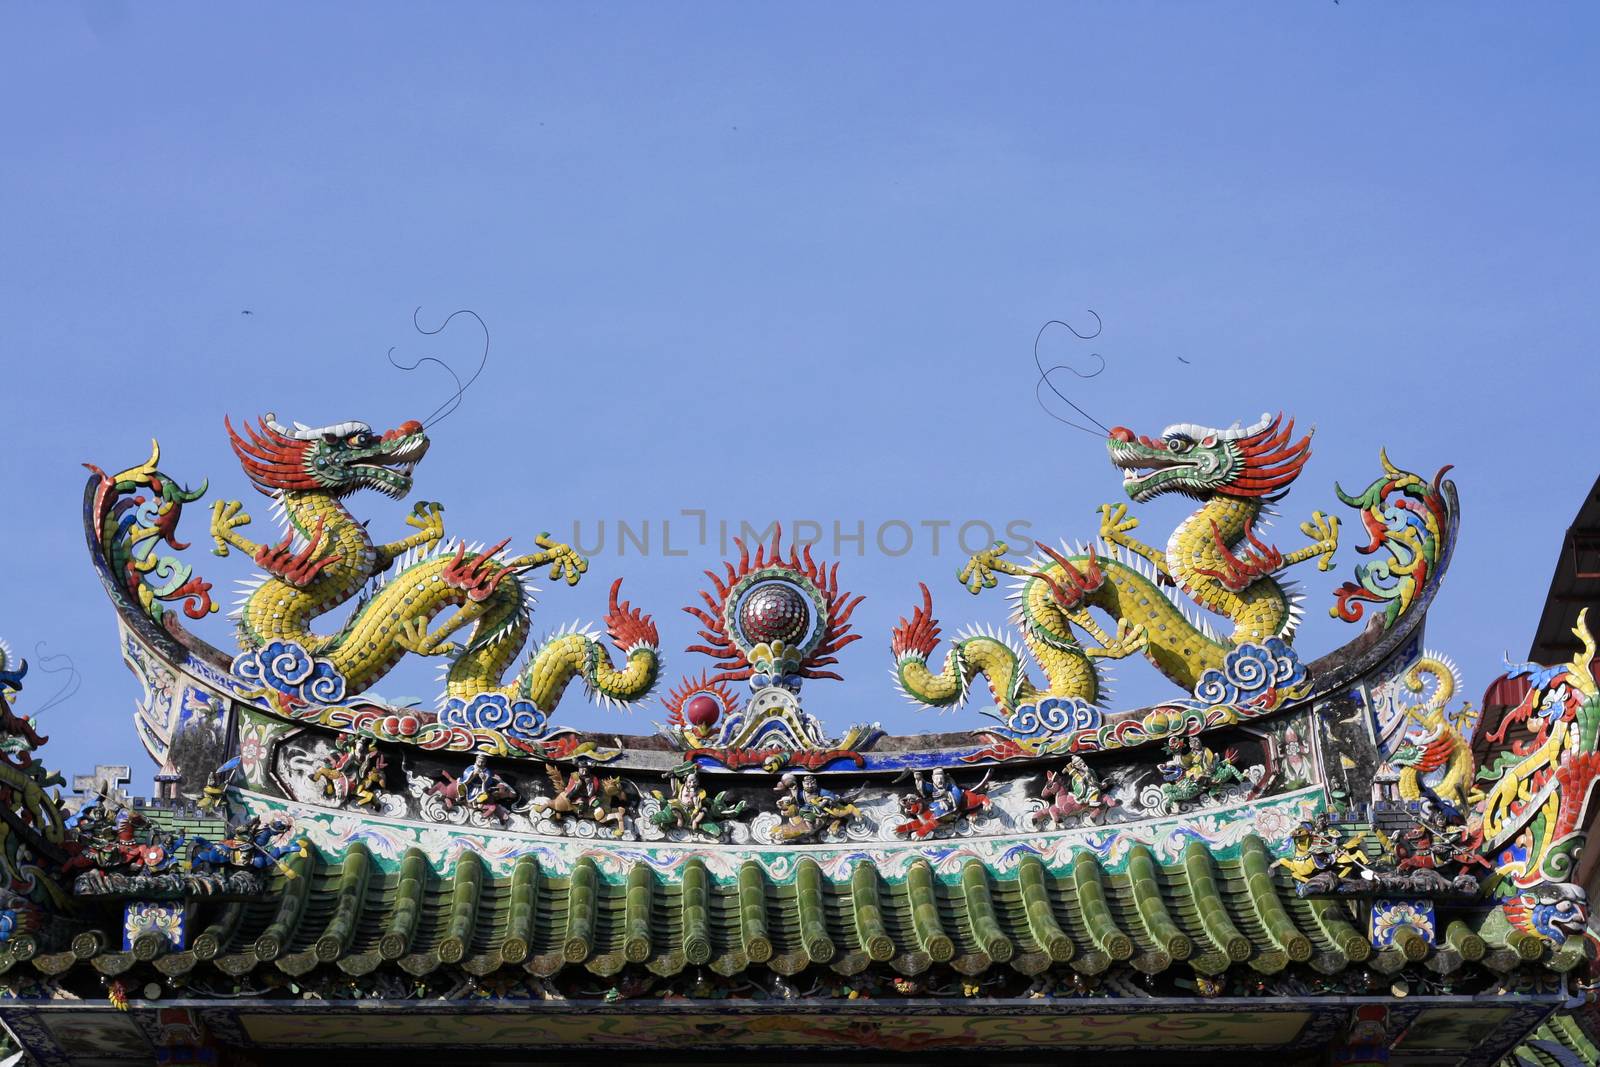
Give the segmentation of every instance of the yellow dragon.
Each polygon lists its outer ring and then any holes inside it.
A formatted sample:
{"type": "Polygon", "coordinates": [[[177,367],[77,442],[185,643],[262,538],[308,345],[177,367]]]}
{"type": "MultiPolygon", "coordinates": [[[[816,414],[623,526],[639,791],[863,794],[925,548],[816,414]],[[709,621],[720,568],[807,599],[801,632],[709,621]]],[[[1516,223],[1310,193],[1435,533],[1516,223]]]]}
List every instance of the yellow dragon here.
{"type": "Polygon", "coordinates": [[[550,578],[575,585],[588,564],[572,547],[538,536],[538,552],[502,559],[505,541],[482,551],[443,543],[442,505],[419,502],[405,521],[417,532],[392,543],[377,543],[343,505],[346,495],[369,488],[398,499],[410,492],[413,472],[430,444],[421,424],[413,420],[381,434],[356,421],[317,428],[281,425],[270,413],[241,435],[225,420],[233,449],[254,486],[281,506],[292,530],[276,545],[256,544],[238,533],[250,520],[239,501],[216,501],[209,526],[218,556],[241,550],[267,573],[239,611],[240,644],[247,650],[269,649],[274,643],[293,643],[335,667],[352,693],[363,691],[391,670],[405,654],[452,657],[446,676],[446,697],[467,700],[486,692],[529,702],[548,713],[574,678],[581,678],[595,696],[622,704],[643,698],[654,684],[659,664],[657,629],[647,615],[616,599],[620,581],[612,586],[606,629],[625,659],[620,668],[593,635],[567,631],[548,640],[508,684],[501,680],[528,639],[531,598],[520,576],[548,565],[550,578]],[[311,621],[354,598],[357,606],[337,632],[323,636],[310,630],[311,621]],[[432,633],[429,624],[450,607],[455,611],[432,633]],[[449,639],[470,626],[464,643],[449,639]]]}
{"type": "Polygon", "coordinates": [[[1400,684],[1410,693],[1423,694],[1428,678],[1434,685],[1421,706],[1403,705],[1406,717],[1420,728],[1420,733],[1405,735],[1389,759],[1399,770],[1398,791],[1406,800],[1420,800],[1424,794],[1424,778],[1443,767],[1444,775],[1430,788],[1438,797],[1464,810],[1472,798],[1469,794],[1475,771],[1475,763],[1469,738],[1477,716],[1469,704],[1464,704],[1454,720],[1446,716],[1445,709],[1457,690],[1456,672],[1449,662],[1435,655],[1425,653],[1401,675],[1400,684]]]}
{"type": "Polygon", "coordinates": [[[1310,434],[1295,441],[1292,422],[1278,415],[1246,428],[1215,429],[1186,423],[1168,427],[1157,439],[1120,427],[1111,430],[1107,444],[1111,464],[1124,472],[1124,490],[1138,504],[1168,492],[1196,497],[1202,504],[1174,530],[1163,552],[1129,536],[1138,523],[1121,503],[1102,505],[1099,535],[1107,548],[1068,554],[1037,542],[1041,555],[1019,564],[1003,558],[1009,549],[1003,541],[971,557],[958,578],[974,594],[997,585],[996,573],[1017,577],[1015,618],[1027,646],[1044,670],[1046,685],[1034,685],[1015,645],[993,633],[971,633],[955,640],[938,675],[927,664],[940,633],[925,586],[923,604],[895,629],[892,641],[899,687],[916,702],[940,707],[964,701],[973,678],[982,675],[1004,713],[1047,697],[1097,703],[1102,696],[1095,661],[1142,652],[1164,675],[1189,692],[1208,669],[1221,667],[1228,652],[1239,644],[1291,639],[1298,614],[1292,594],[1273,575],[1295,564],[1315,559],[1320,570],[1330,569],[1338,543],[1338,520],[1317,511],[1299,528],[1314,542],[1287,555],[1259,540],[1254,527],[1266,507],[1298,477],[1310,453],[1310,434]],[[1226,637],[1193,620],[1168,592],[1169,587],[1185,594],[1197,605],[1234,623],[1226,637]],[[1075,637],[1074,625],[1099,644],[1085,648],[1075,637]],[[1102,611],[1112,620],[1109,632],[1089,611],[1102,611]]]}

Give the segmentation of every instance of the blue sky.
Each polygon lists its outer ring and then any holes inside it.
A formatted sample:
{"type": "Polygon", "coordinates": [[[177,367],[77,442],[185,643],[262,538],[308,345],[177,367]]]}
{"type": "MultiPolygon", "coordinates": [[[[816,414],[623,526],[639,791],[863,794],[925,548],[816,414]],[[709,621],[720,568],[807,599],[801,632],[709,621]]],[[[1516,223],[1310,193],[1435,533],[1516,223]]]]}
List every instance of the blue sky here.
{"type": "MultiPolygon", "coordinates": [[[[70,653],[84,675],[80,692],[44,715],[48,763],[70,773],[113,758],[144,766],[128,719],[137,688],[117,658],[112,613],[85,559],[78,510],[86,460],[112,469],[137,463],[158,434],[167,472],[233,498],[252,496],[225,443],[223,414],[393,425],[432,410],[445,387],[439,376],[389,369],[385,350],[473,363],[479,342],[468,323],[431,342],[411,330],[466,305],[483,314],[495,339],[489,367],[458,413],[438,426],[416,493],[445,502],[451,532],[487,540],[651,520],[653,556],[617,558],[614,535],[579,588],[546,591],[539,621],[598,620],[612,576],[662,623],[670,679],[699,667],[684,614],[717,547],[661,556],[659,522],[696,508],[712,519],[865,524],[867,552],[844,545],[843,584],[867,595],[839,682],[808,686],[806,704],[836,727],[874,718],[897,730],[952,729],[978,718],[913,712],[889,687],[888,631],[928,580],[947,624],[1004,620],[1003,599],[967,597],[953,579],[960,553],[933,555],[923,522],[1028,521],[1040,537],[1089,537],[1098,503],[1121,495],[1100,442],[1050,421],[1033,404],[1032,338],[1043,320],[1099,311],[1106,330],[1092,345],[1052,340],[1046,358],[1106,357],[1107,371],[1072,394],[1099,419],[1150,432],[1179,419],[1222,425],[1281,408],[1317,428],[1315,454],[1276,527],[1279,544],[1298,547],[1297,521],[1375,475],[1378,448],[1422,474],[1452,462],[1463,499],[1464,535],[1427,639],[1462,662],[1471,694],[1528,645],[1564,530],[1596,475],[1590,414],[1597,377],[1596,11],[1586,6],[1387,5],[1353,1],[1264,5],[381,5],[230,10],[78,4],[0,6],[0,358],[7,401],[0,450],[8,493],[0,631],[21,652],[70,653]],[[920,532],[911,552],[888,558],[870,543],[879,524],[898,519],[920,532]]],[[[1335,576],[1310,573],[1303,651],[1314,656],[1354,633],[1325,616],[1335,576]]],[[[226,595],[246,566],[209,556],[199,507],[185,520],[196,568],[226,595]]],[[[560,714],[574,724],[647,732],[655,708],[625,719],[587,707],[573,690],[560,714]]],[[[1141,663],[1116,672],[1124,703],[1166,693],[1141,663]]],[[[355,504],[379,532],[398,529],[402,508],[368,497],[355,504]]],[[[1183,508],[1173,501],[1138,510],[1159,542],[1183,508]]],[[[430,670],[388,681],[385,692],[432,697],[430,670]]],[[[25,707],[52,687],[36,674],[25,707]]]]}

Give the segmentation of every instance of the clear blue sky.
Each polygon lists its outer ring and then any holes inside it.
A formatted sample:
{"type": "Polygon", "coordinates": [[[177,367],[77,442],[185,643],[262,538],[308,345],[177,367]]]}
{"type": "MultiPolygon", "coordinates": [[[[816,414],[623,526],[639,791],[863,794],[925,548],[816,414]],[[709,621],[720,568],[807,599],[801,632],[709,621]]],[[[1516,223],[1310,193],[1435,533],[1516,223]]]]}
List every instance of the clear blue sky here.
{"type": "MultiPolygon", "coordinates": [[[[161,8],[111,3],[0,5],[0,347],[6,511],[0,632],[22,651],[70,652],[85,675],[80,693],[45,715],[49,763],[71,774],[102,760],[142,760],[128,719],[136,687],[117,659],[112,613],[85,559],[78,510],[86,460],[114,469],[140,461],[158,433],[168,473],[250,499],[221,431],[223,413],[392,425],[433,409],[444,383],[387,368],[385,350],[475,359],[470,326],[424,345],[409,320],[475,307],[494,330],[492,363],[459,412],[439,426],[416,492],[446,502],[451,532],[526,545],[539,530],[677,516],[857,523],[1028,519],[1040,535],[1089,536],[1097,503],[1121,495],[1099,442],[1049,421],[1033,406],[1030,344],[1041,321],[1098,309],[1107,327],[1094,346],[1058,343],[1053,355],[1105,354],[1109,369],[1075,393],[1098,419],[1151,431],[1178,419],[1222,424],[1281,407],[1318,427],[1315,456],[1289,501],[1277,541],[1297,547],[1296,521],[1374,475],[1379,447],[1418,472],[1457,463],[1465,532],[1428,639],[1463,662],[1472,693],[1528,644],[1563,533],[1595,475],[1593,420],[1600,244],[1595,125],[1600,17],[1592,6],[1398,5],[1332,1],[1266,5],[376,5],[161,8]]],[[[897,729],[948,729],[977,719],[917,715],[886,678],[888,630],[927,579],[949,624],[1004,619],[999,595],[972,600],[954,582],[959,553],[933,557],[923,527],[910,554],[845,556],[844,584],[867,595],[840,683],[814,683],[806,702],[835,726],[876,718],[897,729]]],[[[662,623],[670,678],[702,665],[686,654],[689,603],[714,552],[618,559],[612,540],[581,587],[546,591],[540,621],[598,620],[613,575],[662,623]]],[[[1354,632],[1325,618],[1334,576],[1310,574],[1305,652],[1316,655],[1354,632]]],[[[226,601],[245,564],[209,556],[200,507],[185,520],[194,562],[226,601]]],[[[568,722],[647,732],[654,713],[623,720],[584,706],[575,690],[562,708],[568,722]]],[[[1117,672],[1126,701],[1164,694],[1141,663],[1117,672]]],[[[356,502],[381,533],[398,529],[400,508],[369,496],[356,502]]],[[[1141,509],[1153,541],[1182,513],[1176,502],[1141,509]]],[[[432,695],[426,672],[397,677],[385,691],[432,695]]]]}

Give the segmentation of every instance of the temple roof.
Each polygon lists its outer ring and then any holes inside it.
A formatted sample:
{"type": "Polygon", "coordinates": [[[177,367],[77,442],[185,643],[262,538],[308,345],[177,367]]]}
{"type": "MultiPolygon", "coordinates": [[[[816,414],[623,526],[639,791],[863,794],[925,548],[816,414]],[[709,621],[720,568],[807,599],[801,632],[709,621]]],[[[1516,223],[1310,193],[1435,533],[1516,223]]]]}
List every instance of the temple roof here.
{"type": "Polygon", "coordinates": [[[1139,845],[1123,872],[1109,873],[1086,851],[1059,875],[1026,856],[1004,877],[971,859],[954,880],[942,881],[924,860],[892,884],[863,860],[848,880],[831,881],[812,860],[799,859],[792,879],[779,884],[749,862],[733,884],[718,884],[694,857],[664,878],[640,862],[623,879],[608,880],[588,855],[568,875],[554,877],[526,855],[502,878],[475,852],[464,853],[449,875],[436,874],[422,850],[410,849],[397,870],[384,872],[361,843],[336,862],[297,854],[258,901],[209,904],[191,928],[187,949],[174,952],[158,934],[141,934],[125,952],[116,929],[84,931],[54,952],[29,935],[12,939],[0,959],[0,972],[27,960],[41,973],[58,976],[83,963],[111,977],[145,961],[167,975],[186,974],[204,962],[236,976],[269,964],[293,976],[327,963],[356,976],[390,964],[416,976],[450,964],[480,975],[511,965],[545,977],[570,967],[607,977],[634,963],[662,977],[701,965],[726,976],[759,964],[781,975],[822,964],[848,976],[878,962],[909,976],[940,963],[969,976],[1001,964],[1031,975],[1058,963],[1094,975],[1120,960],[1149,975],[1181,965],[1210,976],[1240,965],[1268,975],[1298,962],[1328,974],[1360,961],[1389,974],[1418,961],[1444,975],[1471,961],[1502,972],[1536,961],[1553,971],[1568,971],[1587,959],[1581,938],[1555,951],[1539,938],[1484,920],[1481,908],[1447,919],[1434,946],[1408,928],[1376,952],[1337,899],[1302,898],[1272,873],[1266,845],[1252,836],[1234,859],[1218,859],[1197,841],[1166,866],[1139,845]]]}

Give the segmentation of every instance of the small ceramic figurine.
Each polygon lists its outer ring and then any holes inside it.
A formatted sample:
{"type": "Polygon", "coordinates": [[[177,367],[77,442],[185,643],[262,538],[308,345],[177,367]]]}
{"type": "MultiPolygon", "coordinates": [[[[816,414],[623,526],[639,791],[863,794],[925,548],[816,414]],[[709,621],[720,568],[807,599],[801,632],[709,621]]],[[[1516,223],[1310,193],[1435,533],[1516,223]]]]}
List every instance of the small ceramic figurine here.
{"type": "Polygon", "coordinates": [[[666,831],[680,829],[714,838],[722,838],[726,829],[723,821],[740,816],[746,808],[745,800],[731,801],[725,791],[708,798],[707,793],[700,785],[698,768],[691,764],[672,773],[680,779],[671,796],[665,796],[659,791],[654,791],[654,795],[661,805],[658,811],[651,816],[651,822],[659,829],[666,831]]]}
{"type": "Polygon", "coordinates": [[[783,821],[771,831],[772,840],[779,843],[789,843],[816,838],[841,831],[853,820],[862,817],[863,812],[852,802],[860,789],[844,795],[822,788],[816,774],[800,775],[790,772],[783,775],[774,791],[779,794],[777,809],[783,821]]]}
{"type": "Polygon", "coordinates": [[[370,808],[378,806],[387,764],[384,756],[378,751],[370,737],[341,735],[323,765],[313,771],[310,778],[320,783],[324,798],[337,801],[341,806],[353,800],[357,805],[370,808]]]}
{"type": "Polygon", "coordinates": [[[1178,804],[1204,796],[1212,796],[1231,784],[1248,784],[1249,780],[1236,765],[1237,754],[1231,749],[1220,756],[1205,746],[1198,734],[1186,738],[1176,734],[1167,743],[1168,760],[1157,766],[1165,782],[1160,789],[1166,804],[1178,804]]]}
{"type": "Polygon", "coordinates": [[[537,798],[531,803],[534,812],[560,825],[569,817],[589,820],[600,826],[610,825],[616,837],[624,836],[628,811],[628,797],[621,779],[616,777],[602,779],[594,773],[592,759],[579,759],[571,773],[564,777],[558,767],[549,763],[545,767],[555,793],[549,799],[537,798]]]}
{"type": "Polygon", "coordinates": [[[270,867],[291,878],[297,875],[283,863],[283,858],[292,854],[308,855],[310,846],[309,840],[303,836],[290,836],[294,828],[293,821],[284,815],[275,815],[264,820],[258,815],[233,830],[227,839],[213,843],[197,837],[190,861],[191,867],[198,870],[226,867],[263,871],[270,867]]]}
{"type": "Polygon", "coordinates": [[[1100,780],[1080,755],[1070,755],[1060,771],[1047,771],[1040,792],[1040,798],[1046,805],[1029,817],[1036,830],[1048,822],[1053,829],[1059,829],[1067,820],[1076,818],[1095,823],[1100,822],[1107,811],[1118,802],[1104,794],[1100,780]]]}
{"type": "Polygon", "coordinates": [[[971,816],[989,812],[991,799],[980,791],[987,785],[988,777],[971,790],[965,789],[948,776],[943,767],[933,769],[930,776],[919,770],[913,772],[913,791],[900,797],[900,808],[908,820],[895,827],[895,834],[922,839],[929,837],[937,830],[971,816]]]}
{"type": "Polygon", "coordinates": [[[427,790],[428,795],[437,798],[446,813],[463,807],[489,821],[502,825],[509,819],[511,806],[516,803],[517,793],[515,787],[488,766],[486,754],[479,753],[458,780],[445,771],[427,790]]]}

